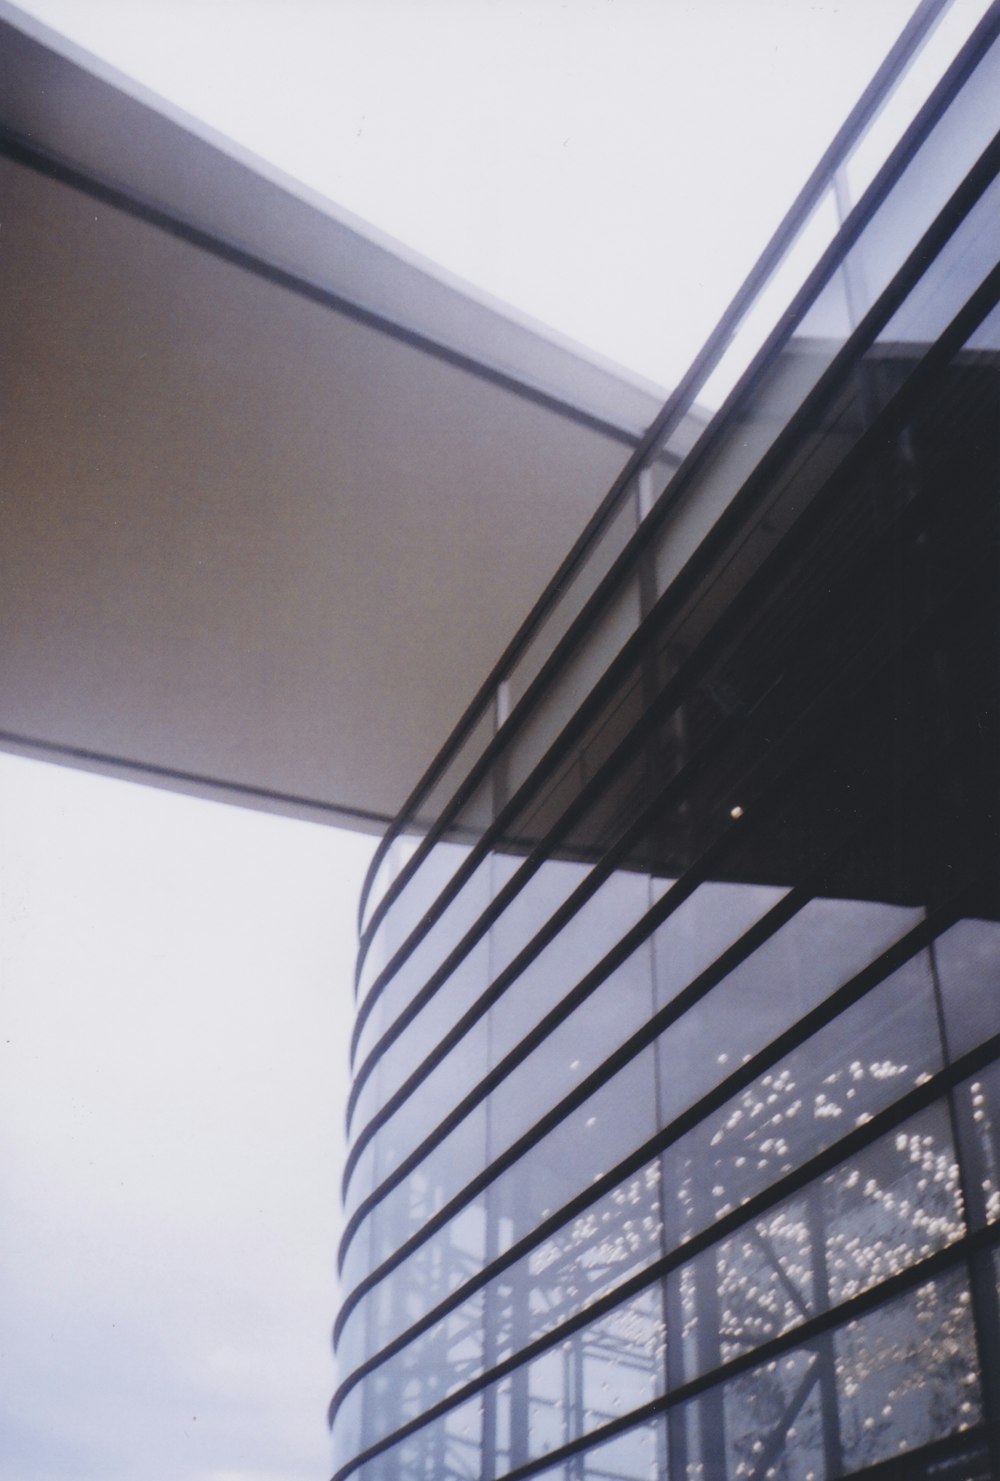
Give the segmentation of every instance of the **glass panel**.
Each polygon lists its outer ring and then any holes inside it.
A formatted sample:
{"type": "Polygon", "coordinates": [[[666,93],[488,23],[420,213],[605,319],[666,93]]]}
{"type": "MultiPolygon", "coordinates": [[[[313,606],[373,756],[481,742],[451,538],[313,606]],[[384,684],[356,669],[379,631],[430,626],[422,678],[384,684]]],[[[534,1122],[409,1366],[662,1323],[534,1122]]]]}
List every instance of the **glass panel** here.
{"type": "Polygon", "coordinates": [[[440,841],[433,846],[413,877],[406,884],[374,932],[363,962],[359,985],[359,1006],[363,1007],[372,984],[378,974],[422,919],[441,891],[470,853],[472,845],[440,841]],[[376,960],[368,961],[377,943],[378,949],[376,960]]]}
{"type": "Polygon", "coordinates": [[[360,1481],[440,1481],[445,1478],[474,1478],[481,1474],[484,1436],[482,1404],[478,1398],[449,1413],[434,1424],[418,1430],[408,1439],[364,1464],[356,1473],[360,1481]]]}
{"type": "MultiPolygon", "coordinates": [[[[434,1049],[459,1018],[481,998],[489,983],[490,946],[488,937],[483,937],[459,963],[439,990],[432,995],[399,1036],[386,1046],[368,1076],[361,1085],[351,1122],[352,1133],[359,1134],[391,1094],[395,1092],[407,1077],[434,1049]]],[[[471,1041],[469,1051],[471,1072],[483,1074],[486,1060],[478,1056],[477,1045],[471,1041]]]]}
{"type": "Polygon", "coordinates": [[[995,1062],[959,1087],[956,1097],[956,1116],[961,1129],[962,1147],[966,1164],[966,1193],[968,1198],[970,1223],[975,1227],[996,1222],[1000,1217],[1000,1064],[995,1062]]]}
{"type": "Polygon", "coordinates": [[[487,1392],[487,1404],[495,1393],[502,1433],[510,1435],[509,1464],[521,1465],[575,1440],[655,1399],[665,1390],[665,1339],[658,1291],[650,1289],[551,1348],[487,1392]]]}
{"type": "MultiPolygon", "coordinates": [[[[362,1224],[371,1226],[371,1241],[367,1247],[359,1243],[356,1234],[347,1247],[341,1273],[342,1286],[349,1291],[374,1267],[380,1265],[427,1224],[467,1180],[469,1168],[478,1169],[486,1165],[487,1107],[481,1102],[420,1165],[373,1207],[362,1224]]],[[[431,1262],[435,1281],[445,1273],[436,1262],[431,1262]]]]}
{"type": "Polygon", "coordinates": [[[407,834],[400,837],[407,840],[400,855],[398,865],[391,863],[387,854],[374,879],[364,906],[362,929],[367,929],[378,906],[414,854],[427,828],[442,815],[446,806],[487,746],[495,733],[494,701],[488,699],[466,738],[425,797],[420,800],[416,810],[423,827],[418,830],[418,819],[411,815],[406,818],[407,834]]]}
{"type": "MultiPolygon", "coordinates": [[[[539,1458],[596,1430],[664,1393],[664,1339],[658,1291],[651,1289],[590,1324],[453,1411],[456,1417],[480,1413],[486,1446],[481,1475],[498,1475],[539,1458]]],[[[423,1454],[434,1454],[442,1431],[454,1434],[456,1423],[448,1413],[421,1430],[423,1454]]],[[[618,1462],[649,1469],[649,1445],[636,1445],[634,1441],[617,1449],[618,1462]]],[[[423,1374],[424,1394],[418,1407],[426,1409],[432,1401],[434,1382],[423,1374]]],[[[388,1436],[394,1428],[380,1416],[370,1435],[388,1436]]],[[[403,1441],[386,1454],[400,1453],[409,1442],[403,1441]]]]}
{"type": "MultiPolygon", "coordinates": [[[[402,1012],[418,994],[444,958],[476,923],[492,897],[495,873],[492,858],[488,855],[475,869],[460,890],[405,958],[382,990],[379,1013],[371,1015],[364,1024],[358,1041],[355,1062],[361,1068],[382,1034],[397,1021],[402,1012]]],[[[395,905],[383,925],[397,922],[395,905]]],[[[454,845],[447,848],[453,853],[454,845]]]]}
{"type": "Polygon", "coordinates": [[[862,313],[874,302],[995,134],[998,124],[998,97],[1000,93],[1000,48],[995,43],[942,117],[858,241],[849,258],[854,268],[854,282],[860,290],[858,308],[862,313]]]}
{"type": "Polygon", "coordinates": [[[861,1123],[942,1066],[942,1059],[928,962],[924,954],[912,960],[763,1075],[664,1155],[664,1185],[675,1190],[668,1204],[668,1241],[671,1246],[687,1239],[861,1123]],[[885,1055],[885,1045],[892,1044],[892,1055],[885,1055]]]}
{"type": "Polygon", "coordinates": [[[442,816],[461,784],[465,780],[496,734],[496,695],[485,698],[482,711],[472,727],[468,736],[458,749],[428,793],[420,802],[418,808],[419,816],[429,824],[442,816]]]}
{"type": "MultiPolygon", "coordinates": [[[[805,1481],[829,1481],[969,1428],[982,1417],[967,1279],[961,1269],[773,1361],[767,1362],[681,1406],[668,1421],[671,1454],[685,1466],[676,1475],[703,1481],[771,1476],[805,1481]]],[[[912,1472],[917,1478],[929,1474],[922,1467],[912,1472]]]]}
{"type": "Polygon", "coordinates": [[[950,1053],[954,1057],[961,1056],[1000,1031],[1000,925],[995,920],[967,919],[959,922],[936,941],[934,948],[934,961],[940,980],[950,1053]]]}
{"type": "Polygon", "coordinates": [[[632,1427],[610,1440],[597,1444],[563,1464],[537,1472],[538,1481],[657,1481],[668,1476],[666,1445],[666,1425],[662,1418],[632,1427]]]}
{"type": "MultiPolygon", "coordinates": [[[[752,397],[744,401],[737,424],[701,471],[660,536],[657,558],[657,589],[665,590],[717,520],[844,343],[857,316],[875,302],[997,128],[1000,91],[1000,46],[994,46],[904,173],[845,258],[843,268],[821,292],[795,331],[794,339],[766,373],[752,397]],[[849,306],[844,295],[849,278],[854,302],[849,306]]],[[[984,245],[995,237],[987,228],[984,245]]]]}
{"type": "Polygon", "coordinates": [[[851,199],[858,200],[883,164],[989,6],[990,0],[962,0],[962,4],[951,4],[937,23],[848,157],[845,168],[851,199]]]}
{"type": "Polygon", "coordinates": [[[565,587],[556,604],[524,653],[511,670],[508,678],[511,709],[517,704],[561,638],[635,532],[636,514],[633,499],[626,495],[614,512],[585,561],[565,587]]]}
{"type": "Polygon", "coordinates": [[[967,1277],[964,1269],[923,1286],[913,1293],[835,1331],[833,1342],[839,1410],[839,1432],[845,1471],[856,1470],[977,1424],[982,1418],[977,1358],[967,1277]]]}
{"type": "MultiPolygon", "coordinates": [[[[548,859],[511,903],[487,939],[483,939],[440,986],[402,1036],[385,1051],[386,1083],[398,1088],[440,1040],[482,996],[488,986],[590,871],[587,865],[548,859]]],[[[491,1059],[487,1059],[487,1025],[481,1019],[430,1074],[397,1114],[404,1123],[400,1143],[411,1148],[435,1125],[434,1115],[425,1112],[423,1106],[439,1105],[442,1115],[482,1078],[488,1062],[496,1061],[495,1039],[491,1059]]],[[[366,1124],[369,1105],[373,1113],[382,1101],[371,1095],[358,1110],[353,1122],[359,1129],[366,1124]]],[[[507,875],[520,861],[492,856],[495,869],[507,875]]],[[[500,887],[498,882],[490,892],[494,897],[500,887]]]]}
{"type": "Polygon", "coordinates": [[[360,921],[362,933],[369,925],[373,914],[385,894],[414,854],[422,839],[422,833],[401,833],[391,840],[373,878],[364,905],[360,921]]]}
{"type": "Polygon", "coordinates": [[[716,411],[721,406],[770,334],[836,234],[841,224],[833,190],[830,186],[821,196],[815,208],[771,278],[754,300],[732,341],[719,363],[698,392],[698,404],[716,411]]]}
{"type": "Polygon", "coordinates": [[[965,1234],[958,1168],[946,1104],[937,1104],[870,1146],[831,1173],[703,1253],[667,1279],[667,1306],[683,1317],[683,1339],[675,1359],[677,1380],[689,1381],[877,1285],[965,1234]]]}
{"type": "Polygon", "coordinates": [[[343,1401],[334,1419],[331,1432],[334,1470],[339,1469],[364,1449],[362,1419],[362,1410],[365,1403],[365,1385],[361,1384],[352,1390],[343,1401]]]}
{"type": "MultiPolygon", "coordinates": [[[[645,876],[627,874],[612,876],[567,927],[511,985],[487,1014],[477,1020],[377,1133],[362,1159],[369,1167],[377,1162],[380,1180],[408,1155],[487,1073],[548,1011],[648,908],[650,891],[645,876]]],[[[398,1087],[410,1071],[487,987],[486,957],[496,960],[495,935],[475,951],[480,971],[476,977],[464,962],[400,1039],[388,1047],[383,1060],[386,1083],[398,1087]]],[[[547,1110],[557,1097],[558,1084],[537,1078],[537,1061],[532,1057],[530,1071],[523,1068],[516,1085],[509,1079],[491,1096],[491,1126],[503,1105],[521,1094],[522,1081],[536,1097],[540,1088],[547,1110]]],[[[552,872],[540,871],[539,883],[562,893],[589,871],[580,866],[552,861],[552,872]]],[[[477,1170],[454,1159],[451,1139],[442,1146],[441,1157],[451,1165],[450,1183],[455,1191],[477,1170]]],[[[351,1181],[351,1208],[360,1200],[358,1177],[363,1177],[361,1162],[351,1181]]],[[[633,1026],[649,1017],[648,992],[633,1026]]],[[[502,1147],[495,1133],[491,1137],[491,1157],[502,1147]]],[[[499,952],[500,965],[515,943],[507,936],[507,950],[499,952]]],[[[531,1119],[522,1103],[519,1123],[531,1119]]],[[[502,1138],[502,1146],[510,1144],[513,1131],[502,1138]]],[[[376,1106],[380,1100],[373,1094],[369,1102],[376,1106]]],[[[534,879],[525,892],[532,893],[534,879]]]]}
{"type": "MultiPolygon", "coordinates": [[[[857,973],[919,921],[919,911],[867,902],[818,899],[810,902],[779,931],[714,989],[707,999],[676,1022],[659,1040],[664,1122],[707,1092],[725,1074],[765,1046],[774,1036],[826,998],[831,991],[857,973]],[[714,1054],[704,1053],[705,1044],[713,1045],[714,1054]]],[[[930,978],[926,969],[914,964],[903,971],[921,983],[917,1000],[930,1008],[930,978]]],[[[780,1098],[775,1090],[767,1090],[763,1104],[773,1104],[780,1098]]],[[[864,1013],[859,1006],[849,1017],[851,1024],[864,1013]]],[[[888,985],[879,991],[884,998],[891,992],[888,985]]],[[[914,1020],[921,1019],[915,1005],[914,1020]]]]}
{"type": "Polygon", "coordinates": [[[456,1390],[483,1368],[483,1301],[481,1297],[453,1313],[436,1329],[434,1342],[424,1341],[419,1364],[395,1362],[376,1370],[368,1380],[350,1393],[344,1403],[345,1417],[338,1413],[336,1421],[337,1429],[350,1427],[358,1442],[353,1453],[379,1442],[423,1411],[438,1398],[456,1390]],[[350,1403],[361,1392],[365,1394],[363,1420],[360,1402],[350,1403]]]}
{"type": "Polygon", "coordinates": [[[955,231],[898,311],[891,317],[878,336],[879,343],[900,355],[905,346],[927,347],[938,339],[958,311],[970,298],[996,264],[996,230],[1000,212],[1000,181],[995,180],[955,231]]]}
{"type": "Polygon", "coordinates": [[[528,776],[638,625],[640,617],[638,583],[633,579],[611,599],[587,634],[586,643],[578,646],[561,668],[557,678],[535,706],[530,716],[517,732],[517,745],[508,752],[508,795],[512,795],[528,776]]]}

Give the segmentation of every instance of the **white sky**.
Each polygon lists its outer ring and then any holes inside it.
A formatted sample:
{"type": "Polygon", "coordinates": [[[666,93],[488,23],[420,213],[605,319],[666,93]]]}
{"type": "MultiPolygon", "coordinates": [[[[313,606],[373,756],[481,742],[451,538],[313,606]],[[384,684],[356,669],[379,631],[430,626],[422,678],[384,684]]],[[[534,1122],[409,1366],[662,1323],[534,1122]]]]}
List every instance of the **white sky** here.
{"type": "Polygon", "coordinates": [[[0,754],[0,1066],[0,1479],[14,1481],[317,1481],[330,1471],[325,1409],[334,1383],[329,1337],[335,1307],[334,1260],[357,889],[374,840],[0,754]]]}
{"type": "MultiPolygon", "coordinates": [[[[1,1052],[2,1262],[0,1361],[0,1481],[317,1481],[329,1468],[324,1412],[333,1379],[329,1353],[341,1122],[356,892],[372,840],[15,758],[0,757],[1,1052]]],[[[21,0],[25,9],[416,250],[542,321],[665,384],[678,377],[911,10],[910,0],[21,0]]]]}

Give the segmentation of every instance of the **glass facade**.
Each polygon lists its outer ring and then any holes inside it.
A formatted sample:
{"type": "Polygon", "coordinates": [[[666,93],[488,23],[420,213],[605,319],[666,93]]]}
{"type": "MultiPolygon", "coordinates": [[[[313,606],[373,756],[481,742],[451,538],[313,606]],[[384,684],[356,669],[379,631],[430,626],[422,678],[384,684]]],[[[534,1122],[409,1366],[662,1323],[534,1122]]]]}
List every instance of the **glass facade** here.
{"type": "Polygon", "coordinates": [[[1000,13],[995,5],[951,57],[857,202],[843,201],[847,168],[936,7],[927,5],[807,190],[785,239],[616,485],[602,513],[404,812],[377,857],[363,909],[337,1354],[341,1381],[330,1408],[340,1478],[387,1481],[544,1477],[568,1481],[826,1481],[856,1475],[971,1481],[1000,1474],[1000,848],[1000,581],[1000,308],[1000,13]],[[670,432],[731,355],[730,389],[694,447],[677,457],[670,432]],[[839,217],[805,270],[797,246],[836,193],[839,217]],[[796,268],[786,297],[779,290],[790,251],[796,268]]]}

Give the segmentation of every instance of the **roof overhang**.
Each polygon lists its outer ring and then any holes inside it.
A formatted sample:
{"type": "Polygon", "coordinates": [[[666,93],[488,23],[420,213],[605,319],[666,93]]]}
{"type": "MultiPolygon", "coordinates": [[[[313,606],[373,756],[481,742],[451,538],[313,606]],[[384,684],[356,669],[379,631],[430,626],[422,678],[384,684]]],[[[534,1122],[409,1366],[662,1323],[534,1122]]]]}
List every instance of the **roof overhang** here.
{"type": "Polygon", "coordinates": [[[657,409],[656,391],[466,289],[160,103],[0,0],[0,175],[3,181],[4,529],[0,568],[0,745],[214,795],[370,827],[392,814],[537,596],[657,409]]]}

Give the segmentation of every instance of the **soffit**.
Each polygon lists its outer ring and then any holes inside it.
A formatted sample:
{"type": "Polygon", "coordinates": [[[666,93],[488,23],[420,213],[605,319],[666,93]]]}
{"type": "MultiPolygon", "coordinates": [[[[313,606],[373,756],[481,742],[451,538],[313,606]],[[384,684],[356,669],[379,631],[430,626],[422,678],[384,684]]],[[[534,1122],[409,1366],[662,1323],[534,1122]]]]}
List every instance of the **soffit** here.
{"type": "MultiPolygon", "coordinates": [[[[626,458],[629,438],[605,433],[380,328],[317,303],[9,158],[2,166],[4,280],[2,303],[5,539],[0,559],[0,727],[7,745],[130,773],[211,794],[210,780],[245,789],[242,800],[325,816],[362,825],[395,812],[626,458]]],[[[132,186],[141,174],[144,195],[218,231],[258,233],[253,247],[313,275],[323,265],[339,293],[349,283],[398,318],[405,298],[445,344],[501,317],[415,269],[226,155],[5,25],[2,106],[7,124],[32,142],[132,186]]],[[[614,378],[511,321],[483,343],[515,345],[526,373],[551,351],[593,392],[614,378]]],[[[636,430],[656,403],[623,381],[620,403],[602,393],[589,407],[636,430]]]]}

